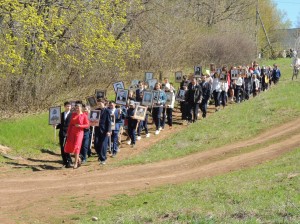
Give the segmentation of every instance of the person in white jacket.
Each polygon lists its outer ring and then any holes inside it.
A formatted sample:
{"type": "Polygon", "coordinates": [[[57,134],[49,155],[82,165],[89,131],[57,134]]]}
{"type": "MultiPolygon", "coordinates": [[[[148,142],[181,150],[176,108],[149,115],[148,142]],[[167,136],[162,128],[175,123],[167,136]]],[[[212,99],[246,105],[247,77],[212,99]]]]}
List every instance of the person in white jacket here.
{"type": "Polygon", "coordinates": [[[217,111],[219,111],[220,103],[220,96],[221,92],[222,92],[220,79],[218,74],[216,73],[214,73],[212,77],[213,78],[212,87],[213,95],[214,99],[215,109],[217,111]]]}

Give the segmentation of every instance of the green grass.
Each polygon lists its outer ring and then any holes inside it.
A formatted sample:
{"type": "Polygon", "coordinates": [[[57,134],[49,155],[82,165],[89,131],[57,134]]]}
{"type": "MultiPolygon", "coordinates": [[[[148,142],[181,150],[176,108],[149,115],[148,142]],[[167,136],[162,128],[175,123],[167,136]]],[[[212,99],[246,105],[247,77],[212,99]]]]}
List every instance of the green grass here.
{"type": "Polygon", "coordinates": [[[90,218],[94,216],[99,218],[99,223],[201,223],[293,223],[299,223],[300,217],[300,175],[299,171],[300,147],[292,152],[285,155],[275,161],[269,162],[253,168],[233,172],[228,174],[205,179],[198,181],[175,186],[170,185],[154,189],[148,192],[140,193],[135,196],[119,195],[113,199],[100,202],[103,205],[99,206],[92,202],[93,206],[83,206],[80,211],[88,211],[84,216],[80,215],[77,223],[93,223],[90,218]]]}
{"type": "Polygon", "coordinates": [[[25,116],[21,118],[2,120],[0,123],[0,144],[7,146],[14,150],[10,154],[17,154],[25,156],[35,155],[39,154],[41,149],[58,149],[58,136],[55,143],[54,138],[54,128],[50,125],[48,125],[48,114],[37,114],[35,115],[25,116]]]}

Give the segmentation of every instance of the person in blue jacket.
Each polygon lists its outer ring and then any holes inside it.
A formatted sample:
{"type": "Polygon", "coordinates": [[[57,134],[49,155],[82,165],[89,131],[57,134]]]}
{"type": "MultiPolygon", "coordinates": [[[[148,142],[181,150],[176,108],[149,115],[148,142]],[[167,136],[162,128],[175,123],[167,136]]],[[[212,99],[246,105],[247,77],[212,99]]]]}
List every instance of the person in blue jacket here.
{"type": "Polygon", "coordinates": [[[165,93],[162,89],[161,91],[161,85],[160,83],[156,83],[154,89],[154,90],[159,91],[158,98],[158,99],[154,104],[153,102],[152,116],[153,120],[154,120],[156,128],[155,134],[157,135],[160,133],[161,127],[161,120],[163,108],[166,102],[167,98],[165,93]]]}
{"type": "Polygon", "coordinates": [[[275,85],[276,84],[277,84],[281,76],[281,73],[279,69],[277,64],[272,65],[274,66],[273,68],[272,75],[272,79],[275,85]]]}
{"type": "Polygon", "coordinates": [[[111,157],[115,157],[117,154],[119,150],[119,145],[118,141],[120,129],[124,124],[124,119],[126,115],[126,111],[122,110],[123,109],[119,106],[116,106],[114,102],[110,102],[109,104],[109,108],[111,116],[114,117],[114,128],[112,129],[111,142],[111,149],[112,153],[111,157]]]}

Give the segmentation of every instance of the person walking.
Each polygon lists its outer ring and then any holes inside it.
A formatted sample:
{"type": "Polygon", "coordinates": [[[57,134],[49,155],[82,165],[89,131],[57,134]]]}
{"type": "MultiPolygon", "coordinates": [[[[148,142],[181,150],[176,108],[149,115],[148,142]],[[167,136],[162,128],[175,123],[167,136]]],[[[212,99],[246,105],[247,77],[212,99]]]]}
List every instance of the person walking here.
{"type": "Polygon", "coordinates": [[[89,127],[89,121],[86,113],[83,113],[82,108],[82,104],[80,103],[76,103],[75,108],[75,112],[73,113],[72,114],[70,122],[67,133],[67,137],[66,144],[64,150],[67,153],[73,153],[75,158],[74,164],[73,168],[75,169],[79,167],[81,164],[81,160],[79,156],[80,151],[82,143],[84,133],[84,129],[89,127]]]}

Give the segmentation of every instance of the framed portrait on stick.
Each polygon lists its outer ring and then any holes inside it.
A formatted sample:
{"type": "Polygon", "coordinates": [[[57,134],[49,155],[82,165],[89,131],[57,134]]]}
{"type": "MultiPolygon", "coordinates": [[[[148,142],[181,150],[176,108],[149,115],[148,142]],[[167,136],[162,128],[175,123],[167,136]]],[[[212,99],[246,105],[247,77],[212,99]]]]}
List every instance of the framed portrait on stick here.
{"type": "Polygon", "coordinates": [[[116,101],[115,99],[116,104],[122,105],[126,106],[128,97],[129,90],[122,89],[118,89],[116,93],[116,101]]]}
{"type": "Polygon", "coordinates": [[[154,89],[156,82],[157,84],[157,79],[150,79],[147,81],[149,89],[153,90],[154,89]]]}
{"type": "Polygon", "coordinates": [[[61,123],[61,108],[60,106],[56,106],[54,107],[50,107],[49,110],[49,125],[57,125],[61,123]]]}
{"type": "Polygon", "coordinates": [[[131,82],[131,86],[135,86],[137,88],[139,84],[139,80],[132,80],[131,82]]]}
{"type": "Polygon", "coordinates": [[[180,89],[177,94],[176,96],[176,100],[179,101],[185,101],[185,98],[186,90],[182,90],[180,89]]]}
{"type": "Polygon", "coordinates": [[[202,72],[202,66],[201,65],[198,65],[194,66],[194,77],[197,78],[201,78],[202,72]]]}
{"type": "Polygon", "coordinates": [[[115,92],[117,92],[118,89],[124,89],[124,83],[121,81],[113,83],[113,87],[115,92]]]}
{"type": "Polygon", "coordinates": [[[166,103],[166,104],[164,105],[169,106],[174,104],[175,96],[174,98],[174,93],[172,92],[166,92],[166,98],[167,96],[166,103]]]}
{"type": "Polygon", "coordinates": [[[222,71],[220,75],[220,81],[224,82],[227,81],[227,75],[226,71],[222,71]]]}
{"type": "Polygon", "coordinates": [[[96,89],[95,91],[95,95],[96,99],[105,98],[106,94],[106,90],[104,90],[96,89]]]}
{"type": "Polygon", "coordinates": [[[175,81],[176,83],[180,83],[181,82],[183,78],[183,74],[182,71],[178,71],[176,72],[175,73],[175,81]]]}
{"type": "Polygon", "coordinates": [[[100,116],[100,112],[102,111],[98,110],[91,110],[89,114],[89,118],[90,126],[99,126],[100,116]]]}
{"type": "Polygon", "coordinates": [[[141,120],[145,120],[145,118],[147,111],[147,107],[143,106],[139,106],[141,105],[137,106],[134,112],[134,119],[141,120]]]}
{"type": "Polygon", "coordinates": [[[234,79],[232,80],[237,79],[238,79],[238,73],[239,73],[238,69],[232,69],[231,72],[231,79],[234,79]]]}
{"type": "Polygon", "coordinates": [[[153,74],[155,73],[151,72],[145,72],[145,79],[146,83],[149,79],[153,79],[153,74]]]}
{"type": "Polygon", "coordinates": [[[113,114],[109,115],[111,116],[111,130],[115,130],[115,115],[113,114]]]}
{"type": "Polygon", "coordinates": [[[158,104],[160,103],[159,98],[160,91],[156,90],[154,90],[152,91],[153,97],[153,105],[158,104]]]}
{"type": "Polygon", "coordinates": [[[97,106],[97,102],[95,96],[88,96],[90,97],[86,97],[86,99],[89,106],[90,104],[90,107],[94,107],[97,106]]]}
{"type": "Polygon", "coordinates": [[[152,91],[143,91],[143,95],[142,104],[144,106],[152,107],[153,101],[153,95],[152,91]]]}

